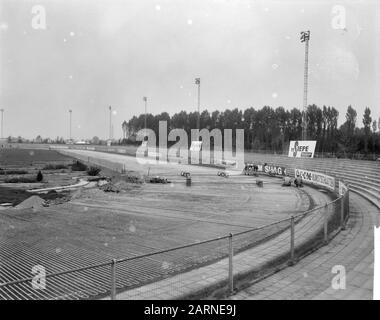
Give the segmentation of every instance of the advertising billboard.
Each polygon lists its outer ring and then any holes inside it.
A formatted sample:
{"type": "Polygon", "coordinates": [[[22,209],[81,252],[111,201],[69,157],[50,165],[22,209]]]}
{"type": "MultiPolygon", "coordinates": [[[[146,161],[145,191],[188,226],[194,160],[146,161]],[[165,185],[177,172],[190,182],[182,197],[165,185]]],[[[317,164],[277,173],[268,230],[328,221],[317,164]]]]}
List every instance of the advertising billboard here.
{"type": "Polygon", "coordinates": [[[290,141],[288,157],[305,158],[313,158],[316,144],[316,141],[296,140],[298,141],[290,141]]]}
{"type": "Polygon", "coordinates": [[[316,172],[300,169],[295,169],[295,177],[300,176],[302,179],[304,183],[308,183],[322,187],[324,187],[330,190],[334,191],[335,189],[335,178],[318,172],[316,172]]]}
{"type": "Polygon", "coordinates": [[[268,174],[278,175],[282,175],[285,176],[287,174],[286,169],[286,168],[282,166],[272,165],[267,165],[263,166],[263,171],[268,174]]]}

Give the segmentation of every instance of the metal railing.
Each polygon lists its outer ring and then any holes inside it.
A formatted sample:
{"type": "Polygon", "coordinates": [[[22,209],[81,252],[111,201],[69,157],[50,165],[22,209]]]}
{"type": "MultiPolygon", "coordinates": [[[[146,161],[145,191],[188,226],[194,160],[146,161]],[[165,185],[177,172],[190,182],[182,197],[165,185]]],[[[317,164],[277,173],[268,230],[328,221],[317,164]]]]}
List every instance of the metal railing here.
{"type": "Polygon", "coordinates": [[[257,279],[272,268],[287,264],[294,264],[305,255],[319,247],[328,243],[340,230],[344,229],[349,215],[349,193],[348,188],[346,193],[327,204],[273,223],[257,228],[230,234],[220,237],[136,256],[114,259],[101,263],[44,275],[47,285],[43,288],[33,288],[40,278],[35,276],[7,282],[0,284],[0,299],[83,299],[109,297],[116,300],[118,292],[123,292],[123,298],[135,299],[144,298],[168,298],[162,288],[172,288],[175,296],[185,296],[192,293],[196,289],[192,284],[198,282],[207,284],[209,278],[196,271],[203,267],[205,273],[210,272],[210,277],[217,281],[226,282],[229,294],[234,293],[235,283],[245,271],[243,261],[250,261],[251,267],[251,274],[256,274],[257,279]],[[186,271],[193,271],[190,277],[186,271]]]}

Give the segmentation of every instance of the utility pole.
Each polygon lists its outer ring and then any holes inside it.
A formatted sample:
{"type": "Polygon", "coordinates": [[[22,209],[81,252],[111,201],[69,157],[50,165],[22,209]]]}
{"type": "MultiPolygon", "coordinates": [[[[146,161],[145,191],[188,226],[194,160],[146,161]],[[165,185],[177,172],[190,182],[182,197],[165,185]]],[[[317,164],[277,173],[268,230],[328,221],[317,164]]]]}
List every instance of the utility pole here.
{"type": "Polygon", "coordinates": [[[197,125],[197,129],[200,130],[200,78],[195,78],[195,84],[198,85],[198,112],[197,125]]]}
{"type": "Polygon", "coordinates": [[[144,123],[144,129],[148,128],[147,127],[147,97],[143,97],[143,100],[145,104],[145,108],[144,123]]]}
{"type": "Polygon", "coordinates": [[[72,111],[70,108],[69,113],[69,122],[70,120],[69,127],[69,138],[71,142],[72,140],[72,111]]]}
{"type": "Polygon", "coordinates": [[[3,139],[3,119],[4,115],[3,117],[4,111],[4,109],[0,109],[1,113],[1,139],[3,139]]]}
{"type": "Polygon", "coordinates": [[[305,58],[304,79],[304,88],[303,103],[302,124],[302,140],[307,140],[307,104],[308,82],[308,53],[309,49],[310,31],[302,31],[301,34],[301,43],[305,41],[305,58]]]}

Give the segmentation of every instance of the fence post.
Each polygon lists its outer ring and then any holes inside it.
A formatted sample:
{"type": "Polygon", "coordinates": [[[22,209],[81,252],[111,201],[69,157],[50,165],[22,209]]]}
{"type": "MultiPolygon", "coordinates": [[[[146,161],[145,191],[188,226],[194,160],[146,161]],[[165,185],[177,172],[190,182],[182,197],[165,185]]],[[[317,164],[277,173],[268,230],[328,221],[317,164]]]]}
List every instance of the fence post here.
{"type": "Polygon", "coordinates": [[[346,216],[346,222],[348,218],[349,218],[350,212],[349,198],[350,190],[349,185],[347,185],[347,189],[345,194],[346,210],[347,211],[346,216]]]}
{"type": "Polygon", "coordinates": [[[233,273],[233,237],[231,232],[229,235],[229,290],[230,294],[233,294],[234,290],[233,273]]]}
{"type": "Polygon", "coordinates": [[[111,266],[111,300],[116,300],[116,259],[112,259],[111,266]]]}
{"type": "Polygon", "coordinates": [[[290,220],[290,259],[289,263],[290,265],[294,265],[295,263],[295,252],[294,248],[295,238],[295,229],[294,216],[292,216],[290,220]]]}
{"type": "Polygon", "coordinates": [[[328,242],[328,204],[326,204],[324,208],[324,243],[327,244],[328,242]]]}
{"type": "Polygon", "coordinates": [[[344,202],[345,198],[345,195],[342,195],[341,200],[341,230],[345,230],[345,223],[344,214],[345,200],[344,202]]]}

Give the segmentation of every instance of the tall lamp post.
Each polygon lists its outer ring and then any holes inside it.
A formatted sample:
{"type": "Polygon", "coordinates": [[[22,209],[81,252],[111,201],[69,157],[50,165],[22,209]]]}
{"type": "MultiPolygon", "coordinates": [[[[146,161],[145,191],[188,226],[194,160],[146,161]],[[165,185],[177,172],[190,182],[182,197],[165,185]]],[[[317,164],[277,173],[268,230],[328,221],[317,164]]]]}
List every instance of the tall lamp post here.
{"type": "Polygon", "coordinates": [[[198,87],[198,112],[197,125],[197,129],[200,130],[200,78],[195,78],[195,83],[198,87]]]}
{"type": "Polygon", "coordinates": [[[1,139],[3,139],[3,122],[4,114],[3,116],[4,112],[4,109],[0,109],[1,113],[1,139]]]}
{"type": "Polygon", "coordinates": [[[72,111],[70,108],[69,113],[69,138],[71,142],[72,140],[72,111]]]}
{"type": "Polygon", "coordinates": [[[112,140],[112,108],[113,107],[109,106],[109,140],[112,140]]]}
{"type": "Polygon", "coordinates": [[[307,104],[308,82],[308,53],[309,49],[310,31],[303,31],[302,30],[300,40],[301,38],[301,43],[305,41],[305,58],[304,79],[304,85],[303,104],[302,125],[302,140],[307,140],[307,104]]]}
{"type": "Polygon", "coordinates": [[[144,129],[148,128],[147,127],[147,97],[144,96],[143,98],[145,110],[144,121],[144,129]]]}

